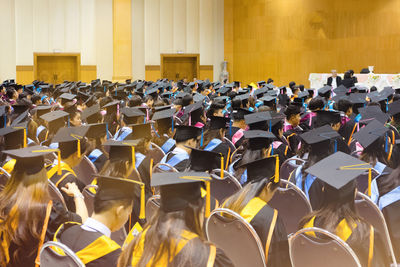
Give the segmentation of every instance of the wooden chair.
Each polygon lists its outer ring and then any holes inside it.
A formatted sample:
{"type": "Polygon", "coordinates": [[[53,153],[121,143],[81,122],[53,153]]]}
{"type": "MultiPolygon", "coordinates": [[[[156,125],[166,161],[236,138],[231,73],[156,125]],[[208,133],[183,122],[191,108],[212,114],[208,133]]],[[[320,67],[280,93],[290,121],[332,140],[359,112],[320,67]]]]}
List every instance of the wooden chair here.
{"type": "Polygon", "coordinates": [[[91,184],[91,183],[93,179],[93,174],[97,174],[97,169],[87,156],[83,155],[81,160],[79,164],[73,168],[74,171],[78,179],[84,183],[86,185],[91,184]]]}
{"type": "Polygon", "coordinates": [[[157,173],[170,172],[180,172],[177,169],[170,165],[166,163],[157,163],[153,168],[153,173],[157,173]]]}
{"type": "Polygon", "coordinates": [[[157,145],[155,143],[151,143],[151,145],[152,149],[149,151],[147,156],[150,156],[153,160],[153,164],[156,164],[160,162],[161,160],[165,155],[164,151],[157,145]]]}
{"type": "Polygon", "coordinates": [[[315,266],[334,267],[340,266],[351,267],[361,267],[361,265],[358,258],[350,246],[334,234],[322,229],[313,227],[315,228],[306,228],[298,231],[289,238],[289,249],[292,265],[296,267],[306,267],[315,266]],[[307,235],[308,232],[313,232],[318,234],[318,238],[307,235]]]}
{"type": "MultiPolygon", "coordinates": [[[[367,194],[368,190],[368,183],[369,185],[368,176],[368,172],[362,174],[356,178],[356,187],[358,191],[364,194],[367,194]]],[[[376,178],[379,174],[373,168],[371,171],[371,181],[376,178]]]]}
{"type": "Polygon", "coordinates": [[[11,176],[7,171],[0,167],[0,187],[4,187],[8,181],[11,177],[11,176]]]}
{"type": "Polygon", "coordinates": [[[224,179],[220,179],[220,169],[214,169],[211,173],[212,180],[210,183],[211,196],[218,200],[219,203],[223,203],[224,200],[234,194],[242,188],[242,187],[236,178],[230,174],[226,171],[224,171],[224,179]]]}
{"type": "Polygon", "coordinates": [[[62,204],[66,211],[67,210],[68,210],[63,196],[62,194],[55,184],[49,180],[48,181],[49,187],[49,191],[50,195],[53,200],[54,201],[62,203],[62,204]]]}
{"type": "Polygon", "coordinates": [[[231,140],[230,140],[226,137],[223,138],[223,139],[225,143],[227,143],[230,149],[231,153],[233,153],[236,149],[236,147],[231,140]]]}
{"type": "Polygon", "coordinates": [[[375,203],[367,196],[359,192],[357,192],[355,203],[355,205],[359,215],[366,221],[372,225],[381,235],[385,245],[386,251],[390,253],[391,259],[393,264],[397,267],[396,259],[389,232],[385,219],[381,211],[375,203]]]}
{"type": "Polygon", "coordinates": [[[296,232],[298,228],[298,224],[303,217],[311,212],[312,208],[306,196],[297,186],[290,182],[285,180],[280,180],[280,186],[277,190],[272,198],[268,203],[272,208],[276,209],[285,226],[287,233],[292,233],[296,232]]]}
{"type": "Polygon", "coordinates": [[[45,243],[42,247],[40,251],[40,267],[52,267],[56,266],[59,267],[84,267],[85,265],[77,256],[72,250],[65,245],[58,242],[50,241],[45,243]],[[58,251],[62,251],[62,253],[56,252],[58,251]],[[57,251],[54,249],[56,247],[57,251]]]}
{"type": "Polygon", "coordinates": [[[154,195],[147,200],[146,205],[145,212],[146,210],[146,219],[148,223],[157,211],[160,207],[160,195],[154,195]]]}
{"type": "Polygon", "coordinates": [[[288,180],[291,173],[301,165],[305,163],[305,160],[298,158],[289,158],[283,162],[280,168],[280,176],[281,180],[288,180]]]}
{"type": "Polygon", "coordinates": [[[207,239],[215,244],[225,252],[235,266],[266,267],[266,264],[264,250],[261,241],[253,227],[238,214],[228,209],[220,208],[212,212],[206,222],[206,233],[207,239]]]}
{"type": "Polygon", "coordinates": [[[129,176],[128,175],[128,179],[134,180],[139,182],[143,182],[142,181],[140,174],[137,170],[138,169],[133,169],[133,170],[129,176]]]}

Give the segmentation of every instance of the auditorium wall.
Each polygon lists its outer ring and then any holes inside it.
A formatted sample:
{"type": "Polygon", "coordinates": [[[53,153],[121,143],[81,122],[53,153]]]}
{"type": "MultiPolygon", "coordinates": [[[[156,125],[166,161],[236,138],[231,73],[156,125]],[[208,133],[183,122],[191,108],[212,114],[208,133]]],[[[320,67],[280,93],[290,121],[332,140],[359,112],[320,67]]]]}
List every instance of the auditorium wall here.
{"type": "Polygon", "coordinates": [[[361,69],[374,64],[376,73],[400,73],[400,16],[400,0],[374,1],[355,0],[351,1],[343,0],[328,1],[312,0],[224,0],[224,35],[225,58],[228,62],[228,69],[230,73],[230,80],[240,80],[246,82],[263,80],[272,77],[277,84],[287,84],[292,80],[309,86],[308,77],[309,73],[327,73],[332,69],[336,69],[341,72],[351,69],[359,73],[361,69]]]}

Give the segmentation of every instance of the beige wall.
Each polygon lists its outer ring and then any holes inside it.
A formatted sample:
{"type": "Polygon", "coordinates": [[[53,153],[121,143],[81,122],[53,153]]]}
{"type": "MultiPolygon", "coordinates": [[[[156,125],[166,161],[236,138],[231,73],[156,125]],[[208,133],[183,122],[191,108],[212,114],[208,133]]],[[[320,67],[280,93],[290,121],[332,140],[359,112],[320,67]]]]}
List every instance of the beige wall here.
{"type": "Polygon", "coordinates": [[[213,72],[213,77],[207,77],[211,80],[217,80],[220,73],[220,65],[223,60],[224,42],[223,16],[224,0],[132,0],[132,14],[133,48],[132,53],[133,79],[145,79],[145,77],[157,77],[153,74],[155,66],[160,66],[160,54],[165,53],[181,53],[200,54],[200,65],[213,65],[213,72]],[[146,66],[150,66],[147,70],[153,72],[146,75],[146,66]]]}
{"type": "Polygon", "coordinates": [[[15,19],[14,4],[14,0],[0,0],[0,8],[1,12],[0,25],[0,83],[4,80],[16,77],[16,58],[15,35],[15,19]]]}

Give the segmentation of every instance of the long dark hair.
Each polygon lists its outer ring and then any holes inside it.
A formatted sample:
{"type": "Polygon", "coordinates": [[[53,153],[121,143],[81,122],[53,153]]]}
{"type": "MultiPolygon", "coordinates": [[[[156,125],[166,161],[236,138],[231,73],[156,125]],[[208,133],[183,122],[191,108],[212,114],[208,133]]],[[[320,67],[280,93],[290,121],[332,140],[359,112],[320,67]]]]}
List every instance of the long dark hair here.
{"type": "Polygon", "coordinates": [[[210,130],[206,130],[203,135],[203,147],[201,148],[205,148],[209,143],[210,142],[214,139],[220,139],[221,141],[221,134],[220,129],[212,129],[214,130],[208,129],[210,130]]]}
{"type": "MultiPolygon", "coordinates": [[[[378,161],[388,166],[391,166],[389,159],[388,161],[388,156],[386,152],[385,151],[385,137],[381,137],[373,143],[371,145],[364,149],[360,156],[360,159],[374,166],[375,166],[378,161]]],[[[387,145],[390,146],[390,144],[387,145]]]]}
{"type": "MultiPolygon", "coordinates": [[[[171,260],[177,252],[170,249],[178,242],[182,239],[181,234],[184,229],[198,235],[202,242],[197,242],[196,245],[205,246],[207,243],[205,239],[200,220],[200,216],[203,216],[202,210],[204,201],[200,199],[197,203],[190,203],[184,210],[167,213],[160,209],[155,214],[145,227],[147,230],[144,243],[143,251],[137,267],[145,267],[152,258],[153,260],[151,267],[157,266],[157,264],[163,255],[168,255],[168,259],[171,260]]],[[[180,259],[179,266],[188,266],[192,259],[196,258],[196,262],[207,262],[208,256],[207,251],[197,246],[191,246],[180,252],[180,259]]],[[[141,240],[143,232],[130,243],[120,256],[118,264],[119,267],[125,267],[130,265],[133,252],[141,240]]]]}
{"type": "Polygon", "coordinates": [[[307,175],[305,172],[306,169],[312,166],[319,161],[327,157],[333,153],[332,144],[331,144],[327,142],[322,144],[320,144],[313,146],[312,146],[305,144],[303,145],[305,146],[303,152],[308,152],[308,158],[305,164],[303,165],[302,170],[302,178],[303,182],[304,182],[307,175]],[[325,146],[325,149],[321,148],[325,146]]]}
{"type": "MultiPolygon", "coordinates": [[[[2,240],[8,240],[15,245],[16,249],[10,257],[16,262],[27,257],[27,253],[31,256],[37,252],[37,246],[39,242],[42,230],[43,223],[45,219],[47,206],[50,200],[50,196],[48,190],[48,182],[46,170],[43,168],[40,172],[33,175],[29,175],[23,172],[14,170],[4,189],[0,193],[0,231],[2,235],[2,240]],[[31,248],[36,243],[31,252],[26,248],[31,248]]],[[[3,263],[6,261],[4,251],[1,251],[0,258],[3,263]]],[[[2,250],[4,249],[1,245],[2,250]]]]}
{"type": "Polygon", "coordinates": [[[391,172],[387,178],[388,179],[383,179],[387,177],[382,177],[378,179],[382,181],[382,182],[379,183],[379,191],[380,195],[384,195],[394,189],[400,186],[400,164],[396,169],[391,172]]]}

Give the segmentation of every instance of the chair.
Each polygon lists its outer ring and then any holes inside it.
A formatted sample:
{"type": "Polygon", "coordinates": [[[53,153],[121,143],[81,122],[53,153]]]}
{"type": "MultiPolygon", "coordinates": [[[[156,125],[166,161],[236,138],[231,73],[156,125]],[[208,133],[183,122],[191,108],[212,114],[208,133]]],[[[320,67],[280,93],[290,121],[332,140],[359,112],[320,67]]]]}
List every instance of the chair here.
{"type": "Polygon", "coordinates": [[[48,179],[49,188],[49,192],[52,199],[54,201],[62,203],[62,204],[66,211],[67,210],[68,210],[63,196],[62,194],[55,184],[49,180],[48,179]]]}
{"type": "Polygon", "coordinates": [[[174,118],[175,124],[180,125],[184,124],[183,123],[182,119],[180,119],[180,118],[176,116],[172,117],[174,118]]]}
{"type": "Polygon", "coordinates": [[[93,178],[93,174],[97,174],[97,169],[87,156],[83,155],[81,160],[79,164],[73,168],[74,171],[78,179],[84,183],[86,185],[90,184],[92,182],[93,178]]]}
{"type": "Polygon", "coordinates": [[[146,213],[146,219],[148,223],[157,211],[160,207],[160,196],[158,195],[154,195],[147,200],[146,205],[145,211],[146,213]]]}
{"type": "Polygon", "coordinates": [[[170,165],[165,163],[157,163],[153,168],[153,173],[157,173],[172,172],[180,172],[177,169],[170,165]]]}
{"type": "Polygon", "coordinates": [[[392,259],[392,263],[396,264],[396,260],[394,252],[389,233],[385,219],[382,213],[376,204],[367,196],[359,192],[357,192],[355,203],[355,205],[359,215],[366,221],[372,225],[381,235],[383,240],[386,247],[386,251],[389,252],[392,259]]]}
{"type": "Polygon", "coordinates": [[[223,138],[223,139],[225,143],[227,143],[230,149],[231,153],[233,153],[236,149],[236,147],[231,140],[230,140],[226,137],[223,138]]]}
{"type": "Polygon", "coordinates": [[[140,174],[136,168],[135,168],[128,177],[128,179],[130,179],[136,181],[142,182],[142,180],[140,174]]]}
{"type": "Polygon", "coordinates": [[[298,224],[301,219],[312,211],[312,208],[306,196],[297,186],[290,182],[285,180],[280,181],[280,186],[277,190],[272,198],[269,202],[268,205],[277,210],[280,218],[281,218],[285,226],[287,233],[295,233],[298,229],[298,224]]]}
{"type": "Polygon", "coordinates": [[[224,171],[224,179],[220,179],[220,169],[214,169],[211,173],[212,180],[210,183],[211,196],[212,196],[217,199],[219,203],[221,203],[227,198],[235,193],[241,189],[242,187],[236,178],[230,174],[228,172],[224,171]]]}
{"type": "Polygon", "coordinates": [[[11,178],[11,176],[7,171],[0,167],[0,186],[3,186],[4,187],[9,179],[11,178]]]}
{"type": "Polygon", "coordinates": [[[94,193],[89,189],[94,189],[96,192],[98,187],[99,186],[90,184],[90,185],[85,186],[85,187],[82,192],[84,198],[88,213],[89,216],[91,216],[94,210],[94,201],[95,193],[94,193]]]}
{"type": "Polygon", "coordinates": [[[284,180],[288,180],[289,177],[292,172],[293,171],[301,165],[305,163],[305,160],[298,158],[289,158],[283,162],[280,168],[280,178],[284,180]]]}
{"type": "Polygon", "coordinates": [[[361,265],[358,258],[350,246],[334,234],[322,229],[313,227],[315,228],[309,228],[301,229],[291,236],[289,238],[289,251],[293,267],[307,267],[314,266],[335,267],[339,266],[352,267],[361,267],[361,265]],[[310,231],[317,233],[320,238],[313,237],[305,234],[310,231]]]}
{"type": "Polygon", "coordinates": [[[240,153],[242,149],[241,148],[237,148],[239,149],[234,150],[232,154],[231,153],[230,162],[232,163],[238,159],[241,158],[242,154],[243,153],[240,153]]]}
{"type": "Polygon", "coordinates": [[[235,266],[241,266],[264,267],[266,266],[264,250],[261,242],[254,228],[248,223],[238,214],[228,209],[220,208],[212,212],[206,222],[206,233],[207,239],[217,245],[217,247],[221,248],[231,260],[235,266]]]}
{"type": "Polygon", "coordinates": [[[156,144],[155,143],[151,143],[151,147],[152,149],[148,152],[148,156],[150,156],[153,160],[153,164],[156,164],[160,162],[161,160],[165,155],[164,151],[156,144]]]}
{"type": "Polygon", "coordinates": [[[122,228],[117,231],[111,233],[111,237],[110,238],[122,247],[125,240],[127,236],[127,235],[124,225],[122,228]]]}
{"type": "Polygon", "coordinates": [[[40,251],[40,267],[53,267],[55,266],[60,267],[83,267],[85,266],[82,261],[78,258],[74,252],[65,245],[58,242],[50,241],[45,243],[42,247],[40,251]],[[62,255],[54,250],[54,247],[63,252],[62,255]]]}
{"type": "MultiPolygon", "coordinates": [[[[367,194],[368,188],[368,183],[369,185],[368,178],[368,172],[362,174],[356,178],[356,186],[358,191],[364,194],[367,194]]],[[[371,181],[376,178],[379,174],[373,168],[371,171],[371,181]]]]}

